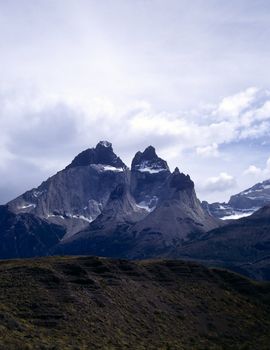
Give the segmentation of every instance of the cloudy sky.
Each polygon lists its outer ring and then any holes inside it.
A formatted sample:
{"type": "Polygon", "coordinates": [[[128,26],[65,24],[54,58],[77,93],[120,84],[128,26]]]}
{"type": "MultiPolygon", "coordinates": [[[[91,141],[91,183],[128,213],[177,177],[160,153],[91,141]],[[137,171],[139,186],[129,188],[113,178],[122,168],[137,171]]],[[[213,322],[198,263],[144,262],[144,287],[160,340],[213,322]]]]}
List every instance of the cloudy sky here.
{"type": "Polygon", "coordinates": [[[171,168],[178,166],[184,173],[189,173],[195,182],[198,195],[201,200],[220,201],[228,200],[229,196],[270,177],[270,41],[270,4],[268,0],[240,0],[228,1],[206,0],[0,0],[0,203],[4,203],[28,189],[34,187],[69,163],[77,153],[86,148],[94,146],[100,140],[110,140],[115,150],[128,165],[136,152],[151,144],[156,147],[158,154],[167,159],[171,168]]]}

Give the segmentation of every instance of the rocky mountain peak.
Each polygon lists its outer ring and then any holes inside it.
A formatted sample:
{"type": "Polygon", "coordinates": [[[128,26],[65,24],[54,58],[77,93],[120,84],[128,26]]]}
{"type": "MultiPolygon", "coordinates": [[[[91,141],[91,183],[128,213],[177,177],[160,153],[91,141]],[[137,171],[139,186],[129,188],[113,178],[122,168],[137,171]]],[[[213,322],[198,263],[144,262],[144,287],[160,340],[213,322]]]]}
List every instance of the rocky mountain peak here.
{"type": "Polygon", "coordinates": [[[112,145],[113,144],[107,141],[99,141],[97,145],[96,144],[96,149],[101,148],[108,148],[112,150],[113,151],[112,145]]]}
{"type": "Polygon", "coordinates": [[[150,146],[147,147],[142,154],[143,154],[144,158],[150,160],[154,158],[158,158],[157,153],[156,155],[156,151],[154,147],[150,145],[150,146]]]}
{"type": "Polygon", "coordinates": [[[149,146],[142,152],[137,152],[132,162],[131,169],[134,171],[153,173],[156,173],[164,171],[169,171],[169,168],[166,161],[161,158],[157,155],[154,147],[153,146],[149,146]]]}
{"type": "Polygon", "coordinates": [[[186,175],[180,172],[178,168],[179,167],[176,167],[170,178],[170,187],[176,189],[174,190],[179,191],[187,189],[194,189],[194,182],[191,180],[189,175],[186,175]]]}
{"type": "Polygon", "coordinates": [[[121,168],[126,169],[127,167],[122,161],[114,152],[111,143],[107,141],[100,141],[95,148],[91,148],[84,151],[77,155],[71,163],[71,164],[67,166],[67,169],[79,166],[87,166],[93,164],[97,164],[106,165],[117,168],[121,168]]]}

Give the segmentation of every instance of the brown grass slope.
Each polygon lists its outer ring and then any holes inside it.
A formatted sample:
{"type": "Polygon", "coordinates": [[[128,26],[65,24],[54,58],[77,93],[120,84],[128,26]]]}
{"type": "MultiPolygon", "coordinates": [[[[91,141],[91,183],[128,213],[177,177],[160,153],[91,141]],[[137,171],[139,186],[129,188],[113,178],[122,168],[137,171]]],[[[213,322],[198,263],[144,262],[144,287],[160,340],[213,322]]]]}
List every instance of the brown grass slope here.
{"type": "Polygon", "coordinates": [[[270,339],[270,285],[253,282],[230,272],[214,269],[208,269],[196,264],[178,261],[143,261],[134,263],[129,261],[90,257],[52,257],[40,259],[0,261],[0,349],[148,349],[208,349],[269,349],[270,339]]]}

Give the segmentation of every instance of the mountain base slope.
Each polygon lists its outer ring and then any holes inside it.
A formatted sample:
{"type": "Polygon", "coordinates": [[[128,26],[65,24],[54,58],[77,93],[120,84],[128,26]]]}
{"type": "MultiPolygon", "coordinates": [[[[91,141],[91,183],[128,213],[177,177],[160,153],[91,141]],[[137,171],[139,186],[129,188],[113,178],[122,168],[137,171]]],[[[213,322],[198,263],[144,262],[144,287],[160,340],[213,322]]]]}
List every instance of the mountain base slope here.
{"type": "Polygon", "coordinates": [[[267,349],[270,342],[270,285],[266,283],[262,284],[253,282],[230,272],[214,269],[209,269],[196,264],[178,261],[144,261],[136,262],[90,257],[52,257],[40,259],[0,261],[0,349],[165,349],[267,349]]]}

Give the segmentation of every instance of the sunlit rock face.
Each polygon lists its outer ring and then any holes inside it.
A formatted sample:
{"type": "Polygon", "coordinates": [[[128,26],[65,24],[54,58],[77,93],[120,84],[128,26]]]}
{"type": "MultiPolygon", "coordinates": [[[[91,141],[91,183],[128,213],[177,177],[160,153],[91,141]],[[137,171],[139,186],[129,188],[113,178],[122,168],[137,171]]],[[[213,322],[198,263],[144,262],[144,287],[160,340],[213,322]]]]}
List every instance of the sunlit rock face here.
{"type": "Polygon", "coordinates": [[[113,189],[120,183],[126,183],[129,176],[129,171],[127,167],[117,155],[113,151],[112,144],[106,141],[98,142],[96,147],[84,151],[74,158],[70,165],[44,182],[37,188],[28,191],[8,204],[11,211],[15,213],[31,213],[49,221],[66,227],[67,231],[67,235],[72,235],[87,226],[101,213],[108,200],[113,189]]]}

